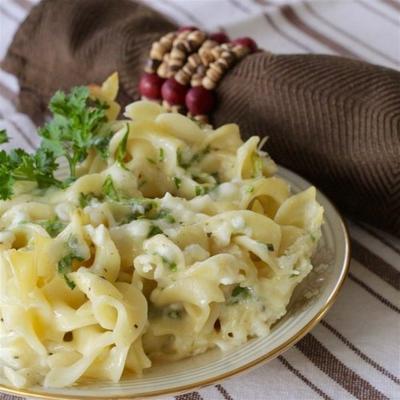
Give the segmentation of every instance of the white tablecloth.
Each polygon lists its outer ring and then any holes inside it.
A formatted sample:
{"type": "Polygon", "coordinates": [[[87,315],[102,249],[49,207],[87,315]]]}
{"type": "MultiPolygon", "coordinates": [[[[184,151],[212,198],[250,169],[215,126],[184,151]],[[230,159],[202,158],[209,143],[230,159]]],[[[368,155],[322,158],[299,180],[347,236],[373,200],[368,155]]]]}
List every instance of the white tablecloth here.
{"type": "MultiPolygon", "coordinates": [[[[399,290],[400,282],[400,240],[373,229],[350,221],[353,253],[349,277],[335,305],[321,323],[294,347],[273,361],[242,376],[232,378],[218,384],[189,394],[178,396],[177,400],[235,400],[326,399],[400,399],[399,379],[400,367],[400,318],[399,290]]],[[[143,2],[170,16],[182,25],[194,25],[210,30],[225,29],[232,37],[252,36],[260,46],[278,53],[322,53],[343,55],[398,69],[400,64],[400,2],[396,0],[323,0],[317,1],[277,0],[149,0],[143,2]]],[[[0,129],[5,127],[13,137],[10,146],[33,148],[38,139],[30,134],[35,129],[29,118],[16,111],[17,83],[15,78],[0,70],[0,129]]],[[[15,31],[36,0],[0,0],[0,59],[2,59],[15,31]]],[[[11,399],[0,394],[0,400],[11,399]]]]}

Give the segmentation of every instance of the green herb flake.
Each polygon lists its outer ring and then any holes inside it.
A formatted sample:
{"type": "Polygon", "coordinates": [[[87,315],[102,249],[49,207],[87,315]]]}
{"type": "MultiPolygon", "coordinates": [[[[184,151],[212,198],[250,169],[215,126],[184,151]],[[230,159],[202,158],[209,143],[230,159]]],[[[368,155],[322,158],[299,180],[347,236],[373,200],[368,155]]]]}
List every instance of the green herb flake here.
{"type": "Polygon", "coordinates": [[[196,186],[195,188],[195,192],[196,196],[199,196],[204,194],[204,190],[203,187],[199,186],[196,186]]]}
{"type": "Polygon", "coordinates": [[[164,217],[167,222],[171,224],[176,223],[176,220],[173,215],[170,214],[164,217]]]}
{"type": "Polygon", "coordinates": [[[251,297],[251,293],[249,288],[247,287],[242,287],[238,285],[233,290],[231,294],[231,298],[229,299],[228,304],[236,304],[240,302],[242,300],[247,299],[251,297]]]}
{"type": "Polygon", "coordinates": [[[182,181],[181,178],[178,177],[174,177],[173,180],[175,185],[178,190],[181,186],[182,181]]]}
{"type": "Polygon", "coordinates": [[[72,253],[63,257],[58,263],[58,272],[63,275],[66,282],[68,286],[72,289],[74,289],[76,285],[73,281],[68,278],[67,273],[71,272],[72,269],[73,255],[72,253]]]}
{"type": "Polygon", "coordinates": [[[53,218],[53,219],[41,222],[40,224],[48,233],[52,238],[56,237],[61,231],[63,231],[66,225],[57,217],[53,218]]]}
{"type": "Polygon", "coordinates": [[[316,242],[316,237],[311,233],[309,233],[310,237],[313,242],[316,242]]]}
{"type": "Polygon", "coordinates": [[[174,262],[173,262],[169,264],[169,267],[172,272],[176,272],[177,270],[177,264],[174,262]]]}
{"type": "Polygon", "coordinates": [[[217,185],[213,185],[205,184],[208,186],[196,186],[195,191],[196,196],[208,194],[211,191],[215,189],[216,189],[217,185]]]}
{"type": "Polygon", "coordinates": [[[182,150],[180,149],[177,150],[177,162],[178,166],[183,167],[181,168],[187,169],[194,164],[200,162],[211,150],[210,146],[208,145],[203,149],[193,155],[189,160],[185,160],[183,154],[182,150]]]}
{"type": "Polygon", "coordinates": [[[114,185],[114,183],[112,177],[109,175],[108,175],[104,182],[102,187],[103,191],[107,198],[114,201],[119,201],[120,197],[114,185]]]}
{"type": "Polygon", "coordinates": [[[248,297],[250,296],[250,292],[249,288],[245,287],[237,286],[233,289],[232,293],[232,297],[236,297],[240,296],[244,297],[248,297]]]}
{"type": "Polygon", "coordinates": [[[68,286],[73,290],[76,286],[76,284],[66,275],[72,271],[72,264],[74,260],[80,261],[84,260],[73,253],[69,253],[60,260],[58,264],[58,272],[63,275],[64,278],[68,286]]]}
{"type": "Polygon", "coordinates": [[[96,197],[95,196],[93,193],[88,193],[86,194],[81,192],[79,195],[79,204],[80,208],[84,209],[85,207],[89,205],[92,199],[96,197]]]}
{"type": "Polygon", "coordinates": [[[209,145],[208,144],[205,148],[198,152],[194,154],[191,160],[190,159],[190,164],[197,163],[201,161],[209,152],[210,154],[211,149],[209,145]]]}
{"type": "Polygon", "coordinates": [[[148,162],[154,165],[158,164],[157,163],[155,160],[149,157],[146,158],[148,162]]]}
{"type": "Polygon", "coordinates": [[[182,168],[186,169],[190,166],[190,162],[186,162],[188,161],[184,160],[183,153],[181,149],[177,149],[177,162],[178,166],[182,167],[182,168]]]}
{"type": "Polygon", "coordinates": [[[182,315],[180,311],[178,310],[172,310],[168,312],[167,315],[169,318],[177,320],[182,318],[182,315]]]}
{"type": "Polygon", "coordinates": [[[157,202],[151,199],[141,198],[130,198],[128,202],[132,207],[136,208],[140,207],[143,208],[144,213],[147,213],[158,207],[158,206],[157,202]]]}
{"type": "Polygon", "coordinates": [[[245,189],[246,193],[250,193],[249,194],[253,193],[255,189],[254,190],[254,186],[247,186],[245,189]]]}
{"type": "Polygon", "coordinates": [[[6,132],[6,130],[2,129],[0,131],[0,144],[3,144],[9,142],[9,140],[8,136],[6,132]]]}
{"type": "Polygon", "coordinates": [[[112,135],[108,135],[108,136],[101,137],[97,137],[93,139],[93,146],[100,155],[103,160],[107,159],[109,155],[109,148],[108,148],[111,136],[112,135]]]}
{"type": "Polygon", "coordinates": [[[117,161],[122,167],[126,169],[125,164],[125,160],[124,162],[127,152],[127,142],[129,134],[129,125],[127,124],[124,126],[126,127],[124,135],[116,150],[115,157],[117,161]]]}
{"type": "Polygon", "coordinates": [[[147,236],[149,238],[154,236],[158,234],[162,234],[163,232],[158,226],[153,224],[154,225],[151,225],[150,229],[147,236]]]}
{"type": "Polygon", "coordinates": [[[163,148],[160,148],[159,151],[159,161],[162,162],[164,161],[165,157],[165,153],[163,148]]]}
{"type": "Polygon", "coordinates": [[[170,210],[166,209],[160,209],[160,210],[156,216],[155,215],[154,219],[164,219],[169,223],[175,223],[176,221],[170,210]]]}
{"type": "Polygon", "coordinates": [[[136,213],[129,213],[126,217],[120,220],[118,224],[119,226],[128,224],[133,221],[138,219],[138,217],[136,213]]]}
{"type": "Polygon", "coordinates": [[[169,269],[173,272],[177,272],[177,264],[174,262],[167,259],[166,257],[160,256],[164,264],[168,266],[169,269]]]}
{"type": "Polygon", "coordinates": [[[72,265],[74,261],[82,261],[84,260],[77,252],[79,244],[78,240],[75,236],[71,235],[68,239],[67,244],[68,253],[58,261],[58,273],[62,274],[68,286],[73,290],[77,285],[68,277],[68,273],[72,272],[72,265]]]}

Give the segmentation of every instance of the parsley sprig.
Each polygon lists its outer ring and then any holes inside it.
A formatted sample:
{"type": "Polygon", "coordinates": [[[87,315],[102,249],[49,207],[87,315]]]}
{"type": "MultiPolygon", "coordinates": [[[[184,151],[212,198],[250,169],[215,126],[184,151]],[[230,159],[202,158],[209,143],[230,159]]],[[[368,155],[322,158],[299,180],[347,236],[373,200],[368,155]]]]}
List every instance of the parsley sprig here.
{"type": "MultiPolygon", "coordinates": [[[[10,199],[13,194],[13,188],[16,181],[29,181],[36,182],[39,188],[47,188],[51,186],[63,187],[76,179],[77,165],[85,159],[91,149],[95,149],[103,157],[107,157],[108,145],[112,133],[107,124],[106,112],[108,105],[98,100],[91,99],[88,87],[76,87],[69,94],[59,91],[51,99],[49,107],[53,115],[52,119],[42,128],[38,132],[43,139],[39,148],[35,153],[28,153],[22,149],[14,149],[9,152],[0,150],[0,199],[5,200],[10,199]],[[57,159],[65,157],[69,163],[70,177],[64,182],[59,181],[54,174],[58,167],[57,159]]],[[[5,130],[0,130],[0,145],[9,141],[5,130]]]]}
{"type": "Polygon", "coordinates": [[[68,95],[61,91],[56,92],[50,102],[49,108],[53,115],[53,119],[37,132],[43,137],[42,147],[51,151],[57,157],[65,157],[69,164],[71,180],[76,179],[76,166],[86,158],[90,149],[94,148],[106,158],[108,144],[111,134],[104,126],[107,121],[106,112],[108,105],[98,100],[91,100],[88,87],[75,87],[68,95]]]}
{"type": "MultiPolygon", "coordinates": [[[[54,173],[58,166],[53,153],[46,149],[40,148],[36,153],[30,154],[22,149],[13,149],[8,153],[2,149],[0,152],[0,199],[5,200],[11,198],[13,192],[13,188],[16,181],[32,181],[36,182],[39,188],[46,188],[50,186],[62,186],[62,182],[55,178],[54,173]]],[[[7,141],[7,136],[2,131],[2,142],[7,141]]]]}
{"type": "Polygon", "coordinates": [[[10,140],[9,139],[5,130],[3,129],[1,130],[0,131],[0,144],[6,143],[10,140]]]}

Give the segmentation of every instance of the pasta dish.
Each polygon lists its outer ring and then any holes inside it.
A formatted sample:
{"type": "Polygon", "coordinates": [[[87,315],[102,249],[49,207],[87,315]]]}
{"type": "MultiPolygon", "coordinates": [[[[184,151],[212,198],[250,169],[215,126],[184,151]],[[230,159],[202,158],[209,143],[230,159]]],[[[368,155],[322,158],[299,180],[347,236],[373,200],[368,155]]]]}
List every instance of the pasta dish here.
{"type": "MultiPolygon", "coordinates": [[[[72,385],[85,378],[119,381],[124,374],[140,374],[157,362],[168,362],[202,353],[214,347],[226,350],[242,344],[251,338],[267,335],[272,325],[284,315],[293,290],[312,270],[311,258],[321,234],[323,210],[316,200],[315,187],[293,195],[288,183],[275,175],[276,165],[262,148],[259,137],[254,136],[243,142],[236,124],[228,124],[215,129],[208,125],[202,126],[185,116],[167,112],[158,104],[145,101],[134,102],[126,107],[123,119],[117,119],[120,109],[116,101],[118,78],[115,73],[101,86],[78,87],[69,94],[56,93],[50,106],[54,118],[38,131],[42,138],[41,148],[33,155],[20,150],[0,153],[0,374],[10,385],[18,387],[37,385],[60,387],[72,385]]],[[[8,141],[3,130],[0,141],[8,141]]]]}

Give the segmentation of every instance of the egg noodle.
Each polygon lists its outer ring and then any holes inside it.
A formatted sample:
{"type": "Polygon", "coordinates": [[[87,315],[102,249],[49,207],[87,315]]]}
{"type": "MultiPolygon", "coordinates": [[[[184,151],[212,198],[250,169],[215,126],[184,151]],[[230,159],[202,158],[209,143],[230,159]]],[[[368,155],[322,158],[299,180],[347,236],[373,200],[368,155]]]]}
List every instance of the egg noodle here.
{"type": "Polygon", "coordinates": [[[293,195],[287,182],[274,176],[277,166],[261,148],[260,139],[255,136],[242,142],[237,124],[228,124],[213,130],[210,126],[200,126],[188,117],[168,112],[154,102],[140,101],[127,105],[124,115],[127,120],[115,120],[120,108],[115,101],[119,78],[114,74],[101,87],[91,86],[91,93],[109,104],[107,122],[114,133],[109,143],[107,159],[93,150],[77,169],[78,178],[69,187],[41,190],[26,182],[16,182],[12,199],[0,201],[0,375],[11,385],[20,387],[38,384],[51,387],[70,386],[83,377],[118,382],[124,373],[141,374],[155,362],[168,362],[201,353],[215,347],[226,350],[244,343],[251,338],[267,335],[272,324],[283,316],[294,289],[312,269],[311,258],[321,234],[323,210],[316,200],[315,187],[293,195]]]}

